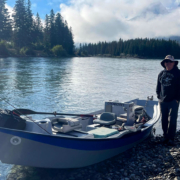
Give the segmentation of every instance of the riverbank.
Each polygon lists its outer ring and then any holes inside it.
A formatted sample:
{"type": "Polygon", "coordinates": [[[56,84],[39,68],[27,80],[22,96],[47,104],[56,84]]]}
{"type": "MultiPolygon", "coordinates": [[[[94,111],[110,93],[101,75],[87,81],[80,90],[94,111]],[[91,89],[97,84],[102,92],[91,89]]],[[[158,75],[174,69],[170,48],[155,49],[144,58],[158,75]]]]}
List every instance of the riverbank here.
{"type": "Polygon", "coordinates": [[[180,131],[178,131],[175,138],[176,146],[172,147],[156,143],[163,137],[159,136],[152,137],[141,143],[137,145],[133,148],[117,156],[97,164],[82,168],[76,169],[49,169],[37,168],[18,166],[14,166],[11,171],[7,177],[7,180],[42,180],[40,179],[47,180],[102,180],[133,180],[150,179],[160,179],[169,180],[167,179],[180,180],[180,131]]]}
{"type": "MultiPolygon", "coordinates": [[[[5,55],[1,55],[0,53],[0,58],[15,57],[93,57],[114,58],[125,58],[134,59],[132,58],[137,59],[160,59],[158,58],[154,58],[144,57],[136,55],[133,55],[121,53],[120,56],[113,56],[110,54],[105,54],[89,55],[83,55],[85,54],[79,55],[75,53],[74,55],[69,56],[66,52],[64,56],[58,56],[54,55],[51,51],[46,52],[46,51],[31,50],[30,54],[21,54],[20,52],[16,52],[16,50],[14,49],[8,49],[9,53],[5,55]]],[[[162,56],[161,60],[163,58],[162,56]]]]}

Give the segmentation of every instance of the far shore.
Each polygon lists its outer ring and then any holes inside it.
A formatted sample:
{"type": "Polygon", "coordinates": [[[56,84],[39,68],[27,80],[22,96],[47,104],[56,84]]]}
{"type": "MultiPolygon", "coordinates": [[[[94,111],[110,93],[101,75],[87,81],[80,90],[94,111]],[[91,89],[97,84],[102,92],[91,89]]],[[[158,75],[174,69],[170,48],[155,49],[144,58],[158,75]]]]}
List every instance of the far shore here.
{"type": "Polygon", "coordinates": [[[49,49],[45,51],[46,50],[35,50],[30,48],[27,52],[22,51],[12,48],[8,48],[4,54],[0,54],[0,58],[17,57],[19,58],[24,57],[56,57],[61,58],[78,57],[96,57],[111,58],[132,59],[163,59],[163,57],[156,57],[140,56],[137,54],[130,54],[120,53],[120,55],[119,56],[115,56],[110,54],[101,54],[91,55],[89,54],[85,51],[76,51],[75,50],[74,55],[69,55],[69,54],[65,52],[66,53],[59,53],[60,55],[58,56],[52,52],[53,51],[49,49]]]}
{"type": "Polygon", "coordinates": [[[99,57],[103,58],[101,57],[106,58],[113,58],[128,59],[126,58],[133,59],[161,59],[163,58],[158,58],[146,57],[136,56],[138,55],[132,56],[134,55],[130,56],[132,55],[115,56],[107,55],[109,56],[105,55],[89,55],[77,56],[79,55],[70,56],[66,55],[68,56],[61,56],[47,55],[43,54],[45,55],[0,55],[0,58],[19,57],[17,58],[27,57],[42,57],[46,58],[51,57],[62,58],[77,57],[99,57]]]}

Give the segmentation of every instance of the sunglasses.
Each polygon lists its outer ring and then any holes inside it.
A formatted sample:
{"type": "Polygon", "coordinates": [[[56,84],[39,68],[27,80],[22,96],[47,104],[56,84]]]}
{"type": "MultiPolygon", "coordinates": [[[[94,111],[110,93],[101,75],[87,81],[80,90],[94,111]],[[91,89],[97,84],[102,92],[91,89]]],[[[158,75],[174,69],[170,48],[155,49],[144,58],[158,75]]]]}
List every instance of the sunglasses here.
{"type": "Polygon", "coordinates": [[[170,60],[166,60],[163,62],[168,63],[172,63],[174,62],[170,60]]]}

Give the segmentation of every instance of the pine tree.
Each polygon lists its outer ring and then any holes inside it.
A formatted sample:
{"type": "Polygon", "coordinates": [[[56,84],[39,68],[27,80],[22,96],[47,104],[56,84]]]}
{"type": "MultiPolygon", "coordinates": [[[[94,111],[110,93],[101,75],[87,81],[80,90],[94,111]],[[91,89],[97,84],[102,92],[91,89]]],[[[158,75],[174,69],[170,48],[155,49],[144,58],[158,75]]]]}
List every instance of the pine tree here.
{"type": "Polygon", "coordinates": [[[67,21],[65,19],[63,30],[63,43],[62,41],[63,44],[62,45],[67,52],[68,49],[68,42],[67,41],[69,32],[68,25],[67,21]]]}
{"type": "Polygon", "coordinates": [[[27,31],[26,29],[27,33],[27,41],[28,45],[31,45],[33,41],[33,37],[32,39],[34,28],[33,15],[31,9],[31,4],[30,0],[28,0],[27,6],[26,9],[26,27],[27,31]]]}
{"type": "Polygon", "coordinates": [[[46,48],[50,48],[50,26],[49,17],[46,13],[45,21],[44,36],[44,44],[46,48]]]}
{"type": "Polygon", "coordinates": [[[66,42],[67,40],[68,46],[67,53],[70,55],[74,55],[74,42],[73,38],[74,40],[73,36],[72,29],[70,26],[70,29],[68,31],[68,36],[66,42]]]}
{"type": "Polygon", "coordinates": [[[64,26],[61,14],[59,13],[57,13],[55,19],[55,29],[56,43],[58,45],[63,45],[63,38],[64,30],[64,26]]]}
{"type": "Polygon", "coordinates": [[[89,43],[88,45],[84,44],[82,48],[81,45],[79,51],[84,51],[86,50],[88,55],[106,54],[110,54],[113,56],[118,56],[122,53],[126,55],[129,54],[132,56],[137,55],[141,57],[152,58],[163,58],[168,54],[173,54],[176,58],[180,58],[180,46],[176,41],[168,40],[170,41],[155,39],[150,39],[146,38],[144,39],[136,38],[138,39],[133,39],[125,41],[124,42],[121,38],[118,42],[114,41],[107,43],[101,42],[93,44],[89,43]]]}
{"type": "Polygon", "coordinates": [[[20,48],[24,46],[28,45],[28,38],[27,33],[28,35],[27,26],[27,16],[25,4],[24,0],[17,0],[14,8],[14,15],[13,13],[14,21],[14,42],[16,46],[20,48]]]}
{"type": "Polygon", "coordinates": [[[50,13],[49,24],[50,22],[50,27],[49,31],[50,35],[50,44],[51,48],[56,45],[56,41],[55,26],[55,15],[53,9],[52,9],[50,13]]]}
{"type": "Polygon", "coordinates": [[[41,20],[39,15],[37,12],[36,18],[34,22],[34,26],[33,24],[34,28],[33,38],[37,44],[42,43],[43,37],[43,28],[41,20]]]}
{"type": "Polygon", "coordinates": [[[6,7],[5,9],[5,6],[6,0],[0,0],[0,40],[5,40],[9,41],[11,40],[12,32],[12,22],[10,18],[9,12],[8,11],[6,7]]]}

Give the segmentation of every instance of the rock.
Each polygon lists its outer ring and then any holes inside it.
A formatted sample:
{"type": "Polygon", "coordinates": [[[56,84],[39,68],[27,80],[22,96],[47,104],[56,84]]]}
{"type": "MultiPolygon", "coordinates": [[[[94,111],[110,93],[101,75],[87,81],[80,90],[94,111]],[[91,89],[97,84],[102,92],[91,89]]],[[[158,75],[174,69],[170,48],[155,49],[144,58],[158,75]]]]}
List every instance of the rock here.
{"type": "Polygon", "coordinates": [[[135,179],[135,174],[132,174],[128,177],[130,177],[130,179],[135,179]]]}
{"type": "Polygon", "coordinates": [[[157,169],[159,172],[163,170],[160,168],[157,169]]]}
{"type": "Polygon", "coordinates": [[[175,180],[180,180],[180,176],[178,176],[173,179],[175,180]]]}

